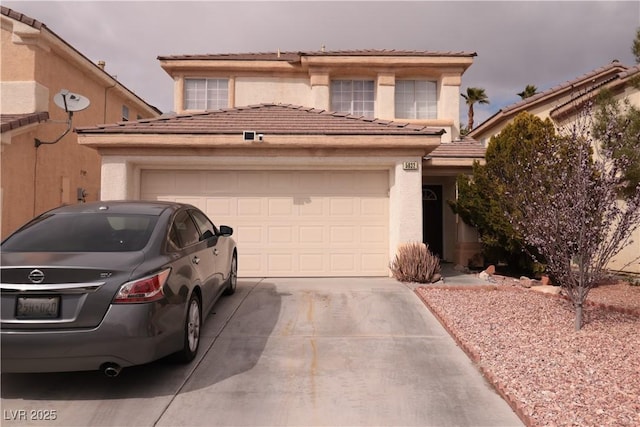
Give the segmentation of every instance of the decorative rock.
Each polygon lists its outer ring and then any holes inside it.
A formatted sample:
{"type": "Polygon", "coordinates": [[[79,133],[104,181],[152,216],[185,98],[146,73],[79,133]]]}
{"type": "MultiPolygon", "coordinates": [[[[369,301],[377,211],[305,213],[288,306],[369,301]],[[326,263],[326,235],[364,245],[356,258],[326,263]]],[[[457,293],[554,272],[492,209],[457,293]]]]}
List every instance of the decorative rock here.
{"type": "Polygon", "coordinates": [[[559,295],[561,294],[562,288],[558,286],[545,286],[539,285],[541,286],[532,286],[531,289],[532,290],[540,292],[552,294],[559,295]]]}
{"type": "Polygon", "coordinates": [[[520,279],[520,285],[526,288],[531,288],[533,284],[533,281],[529,278],[525,276],[521,276],[520,279]]]}

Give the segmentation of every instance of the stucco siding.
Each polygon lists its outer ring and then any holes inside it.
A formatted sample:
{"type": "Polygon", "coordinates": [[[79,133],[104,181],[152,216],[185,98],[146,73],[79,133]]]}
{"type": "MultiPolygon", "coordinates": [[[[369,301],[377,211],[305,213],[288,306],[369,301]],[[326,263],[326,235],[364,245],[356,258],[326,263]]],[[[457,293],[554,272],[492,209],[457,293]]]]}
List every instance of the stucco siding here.
{"type": "Polygon", "coordinates": [[[2,238],[6,236],[31,218],[63,203],[78,203],[78,190],[84,190],[86,201],[99,200],[101,160],[96,150],[77,144],[77,135],[72,130],[62,137],[67,128],[68,114],[53,102],[54,95],[65,89],[90,99],[89,108],[73,113],[71,128],[122,121],[122,104],[129,106],[130,118],[155,116],[151,108],[130,92],[125,92],[118,83],[43,27],[41,31],[2,15],[1,112],[7,114],[19,114],[39,112],[48,112],[50,120],[36,124],[27,133],[13,132],[7,138],[3,135],[1,166],[2,172],[2,238]],[[11,32],[18,28],[30,37],[21,37],[11,32]],[[36,148],[35,139],[44,143],[36,148]]]}
{"type": "Polygon", "coordinates": [[[2,81],[0,84],[0,111],[4,114],[16,114],[42,112],[47,112],[49,107],[49,100],[50,94],[47,87],[35,81],[2,81]]]}
{"type": "Polygon", "coordinates": [[[400,244],[408,242],[422,242],[422,175],[421,170],[407,171],[403,169],[403,161],[416,161],[421,165],[421,158],[408,159],[396,162],[392,170],[390,190],[390,213],[389,217],[390,225],[390,260],[394,257],[400,244]]]}
{"type": "Polygon", "coordinates": [[[308,78],[257,77],[237,77],[235,80],[235,106],[241,106],[252,105],[262,103],[280,103],[307,106],[312,105],[311,93],[311,89],[308,78]]]}

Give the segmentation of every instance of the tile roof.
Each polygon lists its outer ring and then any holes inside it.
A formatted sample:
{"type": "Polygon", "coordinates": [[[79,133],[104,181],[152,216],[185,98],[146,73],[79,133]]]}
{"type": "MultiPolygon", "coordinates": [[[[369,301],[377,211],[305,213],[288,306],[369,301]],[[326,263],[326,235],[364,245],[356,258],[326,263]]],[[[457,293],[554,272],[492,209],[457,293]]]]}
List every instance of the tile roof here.
{"type": "Polygon", "coordinates": [[[637,64],[636,66],[630,67],[625,71],[620,72],[617,76],[621,79],[625,79],[634,75],[640,73],[640,64],[637,64]]]}
{"type": "Polygon", "coordinates": [[[444,129],[434,128],[406,123],[364,118],[351,115],[306,107],[284,104],[259,104],[257,105],[148,119],[89,127],[77,128],[75,132],[83,134],[183,134],[237,134],[247,130],[267,134],[294,135],[426,135],[434,136],[444,134],[444,129]]]}
{"type": "Polygon", "coordinates": [[[6,132],[20,128],[26,126],[30,124],[43,122],[49,119],[49,115],[48,112],[35,112],[37,113],[14,114],[0,114],[0,132],[6,132]]]}
{"type": "Polygon", "coordinates": [[[460,51],[428,51],[406,50],[382,49],[365,49],[361,50],[319,51],[279,52],[233,53],[205,54],[181,55],[172,55],[158,56],[157,60],[261,60],[278,61],[299,62],[302,56],[372,56],[405,57],[413,56],[426,57],[470,57],[477,56],[476,52],[460,51]]]}
{"type": "Polygon", "coordinates": [[[41,29],[42,27],[46,27],[46,25],[39,21],[9,8],[4,6],[0,6],[0,14],[11,18],[28,25],[36,29],[41,29]]]}
{"type": "Polygon", "coordinates": [[[480,131],[503,118],[511,116],[532,106],[540,104],[553,97],[576,88],[581,91],[585,89],[579,89],[580,86],[587,83],[593,84],[587,91],[592,91],[616,79],[622,78],[630,72],[636,67],[629,68],[616,60],[602,67],[596,69],[573,79],[550,88],[542,92],[504,107],[475,128],[470,133],[471,137],[477,135],[480,131]]]}
{"type": "Polygon", "coordinates": [[[442,143],[426,157],[430,158],[473,158],[482,159],[485,155],[485,147],[480,142],[470,139],[462,139],[464,140],[455,141],[448,143],[442,143]]]}
{"type": "MultiPolygon", "coordinates": [[[[560,92],[571,88],[581,83],[601,75],[611,70],[618,70],[622,72],[626,71],[627,67],[616,61],[615,61],[607,65],[599,68],[574,79],[565,82],[540,93],[503,108],[502,111],[506,113],[512,110],[516,110],[527,104],[532,104],[542,98],[546,98],[548,95],[560,92]]],[[[607,78],[606,81],[617,78],[617,75],[607,78]]]]}

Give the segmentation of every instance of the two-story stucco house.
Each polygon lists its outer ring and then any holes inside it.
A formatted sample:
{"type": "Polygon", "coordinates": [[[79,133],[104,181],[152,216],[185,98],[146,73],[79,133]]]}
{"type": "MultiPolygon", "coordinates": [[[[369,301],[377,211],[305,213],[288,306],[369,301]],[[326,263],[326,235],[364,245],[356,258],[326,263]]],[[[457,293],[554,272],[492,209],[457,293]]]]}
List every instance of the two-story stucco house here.
{"type": "MultiPolygon", "coordinates": [[[[637,84],[640,80],[640,65],[628,67],[615,60],[607,65],[535,95],[503,108],[470,132],[469,136],[477,140],[487,144],[492,136],[496,135],[520,113],[526,111],[543,119],[550,118],[559,128],[575,122],[575,109],[596,96],[603,89],[609,90],[618,101],[625,99],[632,105],[640,109],[640,88],[637,84]]],[[[623,270],[627,272],[640,273],[640,228],[632,236],[632,243],[615,256],[609,266],[612,270],[623,270]]]]}
{"type": "Polygon", "coordinates": [[[59,205],[99,199],[101,162],[99,155],[96,151],[77,144],[77,135],[70,131],[60,139],[69,125],[69,114],[54,104],[53,97],[64,89],[87,98],[90,103],[88,108],[74,113],[71,126],[85,126],[131,119],[158,117],[160,112],[145,102],[107,73],[103,64],[95,64],[58,36],[44,24],[9,8],[0,7],[1,31],[0,107],[1,129],[1,233],[3,238],[36,215],[59,205]],[[36,139],[43,143],[36,147],[36,139]]]}
{"type": "Polygon", "coordinates": [[[245,276],[385,276],[399,245],[406,242],[425,242],[445,260],[465,263],[477,249],[477,236],[455,218],[445,201],[456,197],[455,176],[471,170],[472,161],[483,159],[484,148],[474,141],[458,141],[461,75],[471,66],[476,53],[378,50],[159,56],[162,68],[174,79],[174,116],[77,129],[80,145],[96,148],[102,157],[102,199],[144,199],[184,201],[199,206],[217,222],[234,226],[240,254],[239,273],[245,276]]]}

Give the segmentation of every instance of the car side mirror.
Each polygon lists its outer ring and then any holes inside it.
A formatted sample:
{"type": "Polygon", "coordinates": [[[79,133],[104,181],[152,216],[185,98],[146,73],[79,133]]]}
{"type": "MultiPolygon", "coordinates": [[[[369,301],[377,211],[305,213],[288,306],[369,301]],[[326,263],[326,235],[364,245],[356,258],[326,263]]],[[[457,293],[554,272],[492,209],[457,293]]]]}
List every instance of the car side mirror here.
{"type": "Polygon", "coordinates": [[[219,234],[223,236],[231,236],[233,233],[233,228],[228,226],[222,225],[221,225],[219,229],[220,233],[219,234]]]}

